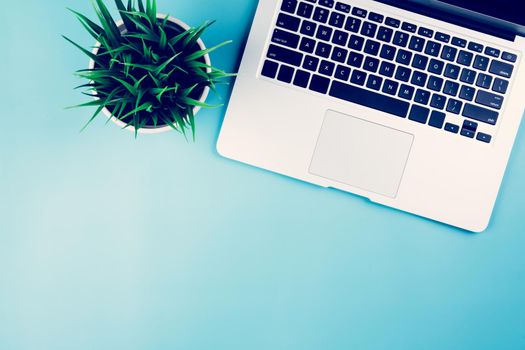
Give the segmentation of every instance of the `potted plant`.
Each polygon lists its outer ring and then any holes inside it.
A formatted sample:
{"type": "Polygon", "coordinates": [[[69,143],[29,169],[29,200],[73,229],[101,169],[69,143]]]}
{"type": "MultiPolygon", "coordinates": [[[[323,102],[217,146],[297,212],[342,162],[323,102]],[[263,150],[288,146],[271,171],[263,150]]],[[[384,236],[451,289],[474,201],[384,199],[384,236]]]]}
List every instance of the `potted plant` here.
{"type": "Polygon", "coordinates": [[[231,75],[212,66],[209,53],[230,42],[225,42],[212,48],[206,48],[201,38],[202,34],[214,22],[207,22],[197,28],[192,28],[183,22],[168,15],[157,13],[156,0],[138,1],[135,8],[135,1],[128,0],[127,6],[120,0],[114,0],[121,18],[115,22],[103,0],[95,0],[93,4],[100,24],[95,23],[81,13],[72,10],[83,26],[97,42],[91,52],[64,36],[64,38],[81,50],[90,58],[89,68],[76,71],[77,75],[89,82],[77,87],[87,89],[84,93],[94,100],[74,107],[96,106],[96,110],[83,129],[85,129],[102,111],[112,122],[135,133],[157,133],[175,129],[185,135],[189,128],[195,139],[195,116],[201,107],[214,107],[205,103],[210,89],[215,91],[216,85],[231,75]]]}

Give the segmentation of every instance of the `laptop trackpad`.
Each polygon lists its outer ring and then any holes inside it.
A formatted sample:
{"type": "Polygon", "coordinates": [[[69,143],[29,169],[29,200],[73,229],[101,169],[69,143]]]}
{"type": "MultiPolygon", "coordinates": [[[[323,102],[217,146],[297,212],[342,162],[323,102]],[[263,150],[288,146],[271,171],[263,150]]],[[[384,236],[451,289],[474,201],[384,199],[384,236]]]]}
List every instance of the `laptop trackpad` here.
{"type": "Polygon", "coordinates": [[[394,198],[397,194],[412,145],[414,136],[410,134],[387,127],[333,111],[327,111],[309,171],[311,174],[379,194],[394,198]]]}

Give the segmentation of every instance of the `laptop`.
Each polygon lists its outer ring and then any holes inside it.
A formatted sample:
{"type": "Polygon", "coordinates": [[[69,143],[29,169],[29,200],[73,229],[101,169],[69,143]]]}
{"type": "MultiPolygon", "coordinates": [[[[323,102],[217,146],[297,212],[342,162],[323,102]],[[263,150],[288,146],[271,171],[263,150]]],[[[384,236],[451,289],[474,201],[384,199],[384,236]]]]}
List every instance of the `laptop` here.
{"type": "Polygon", "coordinates": [[[368,199],[373,202],[473,232],[483,232],[488,226],[525,107],[525,69],[522,59],[525,49],[525,13],[516,2],[508,0],[402,0],[260,0],[243,59],[217,145],[218,152],[225,157],[326,188],[342,190],[368,199]]]}

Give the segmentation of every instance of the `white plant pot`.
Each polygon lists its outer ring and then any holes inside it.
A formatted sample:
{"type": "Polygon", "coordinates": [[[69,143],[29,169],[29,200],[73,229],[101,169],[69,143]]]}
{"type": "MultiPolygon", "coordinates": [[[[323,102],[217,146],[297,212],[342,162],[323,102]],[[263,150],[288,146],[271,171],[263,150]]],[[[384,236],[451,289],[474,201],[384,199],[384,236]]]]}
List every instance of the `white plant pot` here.
{"type": "MultiPolygon", "coordinates": [[[[152,128],[142,128],[138,130],[138,133],[143,134],[156,134],[174,130],[169,126],[162,126],[164,127],[152,128]]],[[[102,112],[113,122],[122,128],[126,127],[127,124],[117,118],[105,107],[102,112]]],[[[180,27],[185,30],[190,29],[190,26],[178,19],[170,16],[168,21],[175,25],[180,27]]],[[[208,96],[210,90],[209,87],[205,87],[199,100],[200,102],[204,103],[208,96]]],[[[211,66],[211,60],[209,54],[207,54],[203,57],[207,66],[211,66]]],[[[96,42],[95,46],[92,52],[93,54],[97,55],[100,48],[100,43],[96,42]]],[[[124,22],[120,20],[116,22],[117,27],[121,29],[124,33],[124,22]]],[[[205,50],[206,46],[200,38],[197,42],[201,50],[205,50]]],[[[166,19],[166,14],[158,13],[156,18],[161,20],[166,19]]],[[[202,107],[196,105],[193,110],[193,114],[196,115],[202,107]]],[[[90,59],[89,65],[89,69],[95,69],[95,62],[90,59]]],[[[135,128],[129,125],[126,129],[134,133],[135,133],[135,128]]],[[[207,70],[209,74],[212,70],[208,68],[207,70]]]]}

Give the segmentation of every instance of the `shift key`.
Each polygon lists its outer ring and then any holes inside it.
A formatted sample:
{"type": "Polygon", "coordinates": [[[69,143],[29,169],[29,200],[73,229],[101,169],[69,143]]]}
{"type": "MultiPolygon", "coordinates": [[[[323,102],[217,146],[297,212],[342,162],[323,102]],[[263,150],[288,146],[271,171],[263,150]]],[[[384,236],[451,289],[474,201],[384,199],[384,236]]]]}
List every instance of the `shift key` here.
{"type": "Polygon", "coordinates": [[[482,107],[466,103],[463,112],[463,116],[468,118],[489,124],[496,125],[500,113],[482,107]]]}
{"type": "Polygon", "coordinates": [[[296,66],[300,66],[303,56],[301,53],[271,44],[269,47],[267,57],[272,59],[278,61],[292,65],[296,66]]]}

